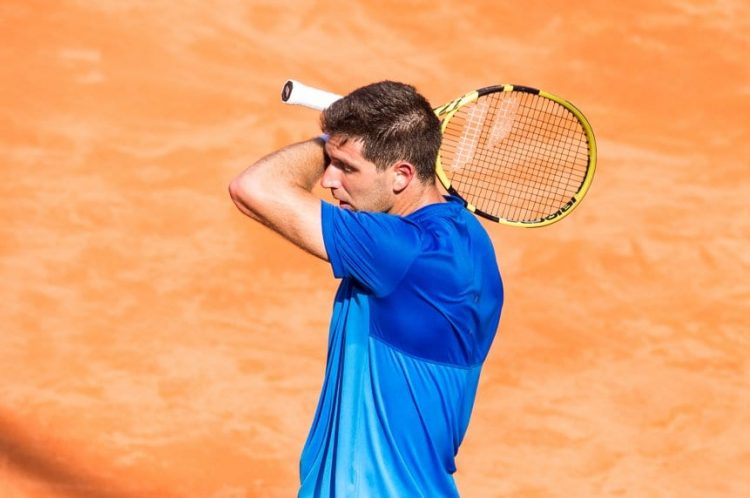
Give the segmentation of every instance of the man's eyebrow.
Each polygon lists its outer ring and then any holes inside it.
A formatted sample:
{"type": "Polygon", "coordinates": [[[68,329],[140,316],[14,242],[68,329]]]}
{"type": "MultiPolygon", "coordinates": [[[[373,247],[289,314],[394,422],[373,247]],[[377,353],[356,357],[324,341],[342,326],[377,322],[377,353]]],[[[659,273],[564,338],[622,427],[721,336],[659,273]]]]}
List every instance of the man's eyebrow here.
{"type": "Polygon", "coordinates": [[[331,163],[342,164],[348,165],[349,166],[354,167],[356,166],[344,158],[339,157],[334,150],[334,154],[327,154],[331,163]]]}
{"type": "Polygon", "coordinates": [[[340,167],[346,167],[350,169],[359,170],[359,167],[347,161],[332,157],[330,162],[335,166],[340,167]]]}

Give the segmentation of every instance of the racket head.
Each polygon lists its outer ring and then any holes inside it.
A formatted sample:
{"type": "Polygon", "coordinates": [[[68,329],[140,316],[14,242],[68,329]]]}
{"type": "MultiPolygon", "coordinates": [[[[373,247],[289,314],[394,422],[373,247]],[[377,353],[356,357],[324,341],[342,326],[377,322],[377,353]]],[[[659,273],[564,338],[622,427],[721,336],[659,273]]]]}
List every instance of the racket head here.
{"type": "Polygon", "coordinates": [[[529,87],[514,85],[497,85],[472,91],[434,110],[441,120],[442,142],[436,165],[436,176],[447,191],[462,198],[469,210],[480,216],[502,224],[525,227],[541,227],[557,222],[569,214],[578,205],[589,189],[596,166],[596,143],[592,128],[583,114],[568,101],[544,91],[529,87]]]}

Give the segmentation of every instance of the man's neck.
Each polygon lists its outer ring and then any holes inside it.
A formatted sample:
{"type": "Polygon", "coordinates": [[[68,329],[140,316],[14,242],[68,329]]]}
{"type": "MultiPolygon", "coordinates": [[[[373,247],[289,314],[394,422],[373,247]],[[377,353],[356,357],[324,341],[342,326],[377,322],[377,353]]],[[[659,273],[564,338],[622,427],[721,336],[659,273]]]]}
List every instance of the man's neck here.
{"type": "Polygon", "coordinates": [[[415,185],[409,185],[414,188],[403,192],[397,198],[392,209],[388,211],[391,214],[402,216],[406,216],[418,210],[427,205],[446,202],[441,192],[435,183],[429,184],[423,184],[419,182],[415,185]]]}

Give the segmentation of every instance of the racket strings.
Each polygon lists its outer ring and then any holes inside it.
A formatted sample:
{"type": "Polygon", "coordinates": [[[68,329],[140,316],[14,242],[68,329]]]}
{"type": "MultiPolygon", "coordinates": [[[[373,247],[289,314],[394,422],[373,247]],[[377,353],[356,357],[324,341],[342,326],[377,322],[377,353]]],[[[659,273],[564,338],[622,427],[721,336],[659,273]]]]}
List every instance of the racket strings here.
{"type": "Polygon", "coordinates": [[[483,96],[473,103],[460,108],[449,122],[443,136],[441,151],[441,163],[452,184],[467,200],[486,213],[511,221],[535,221],[555,213],[565,206],[581,188],[587,174],[589,147],[585,131],[574,114],[559,103],[537,95],[519,92],[499,92],[483,96]]]}
{"type": "MultiPolygon", "coordinates": [[[[508,187],[505,192],[508,198],[505,202],[512,208],[509,216],[516,218],[524,218],[520,211],[532,209],[535,201],[544,211],[554,207],[552,201],[555,197],[550,194],[560,190],[559,186],[564,185],[563,178],[549,173],[551,162],[546,160],[550,155],[549,147],[545,147],[544,142],[539,140],[528,143],[518,138],[532,135],[541,136],[546,130],[537,125],[543,120],[539,115],[540,110],[531,108],[531,117],[535,120],[530,127],[519,121],[520,126],[508,136],[509,142],[515,143],[517,152],[525,149],[524,155],[527,165],[523,168],[500,170],[501,178],[508,187]]],[[[484,198],[492,200],[489,196],[493,190],[491,182],[481,179],[492,177],[492,168],[497,162],[495,156],[499,155],[501,160],[506,163],[516,158],[506,150],[493,150],[489,147],[483,147],[476,155],[476,170],[467,169],[462,177],[472,185],[478,187],[478,193],[484,198]]],[[[560,141],[561,137],[553,136],[549,138],[560,141]]],[[[543,211],[532,211],[534,217],[543,211]]],[[[558,156],[553,158],[557,163],[562,159],[558,156]]],[[[496,145],[491,142],[483,141],[485,145],[496,145]]],[[[492,210],[497,206],[484,208],[492,210]]],[[[461,191],[468,191],[464,186],[461,191]]],[[[496,200],[493,204],[500,203],[496,200]]]]}

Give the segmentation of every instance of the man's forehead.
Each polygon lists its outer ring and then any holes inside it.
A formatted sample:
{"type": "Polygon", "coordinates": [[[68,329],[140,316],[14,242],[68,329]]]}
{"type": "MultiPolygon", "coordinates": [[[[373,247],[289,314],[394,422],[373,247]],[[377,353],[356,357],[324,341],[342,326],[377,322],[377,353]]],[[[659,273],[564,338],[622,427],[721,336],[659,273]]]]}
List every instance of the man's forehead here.
{"type": "Polygon", "coordinates": [[[361,139],[339,134],[334,134],[329,137],[326,143],[326,149],[329,154],[346,155],[352,155],[361,156],[361,154],[363,143],[361,139]]]}
{"type": "Polygon", "coordinates": [[[333,134],[328,138],[327,142],[339,148],[343,147],[347,144],[351,144],[353,145],[358,144],[362,144],[362,139],[348,135],[342,134],[333,134]]]}

